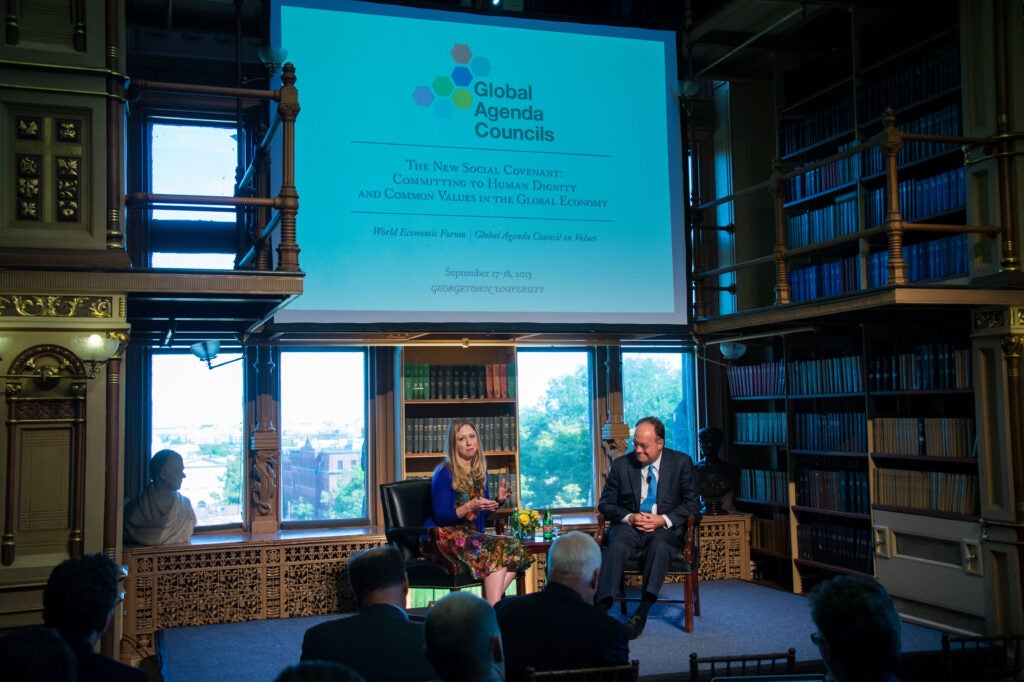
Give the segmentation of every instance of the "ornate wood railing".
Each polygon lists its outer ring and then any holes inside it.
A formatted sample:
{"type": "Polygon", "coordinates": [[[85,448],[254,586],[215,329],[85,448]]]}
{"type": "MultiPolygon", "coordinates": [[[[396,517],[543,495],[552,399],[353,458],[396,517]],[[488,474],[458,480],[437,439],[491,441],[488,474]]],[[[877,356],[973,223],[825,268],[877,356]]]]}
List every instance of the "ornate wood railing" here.
{"type": "Polygon", "coordinates": [[[142,80],[131,82],[132,90],[165,92],[187,95],[214,96],[274,101],[277,105],[276,113],[267,133],[257,148],[254,160],[240,177],[234,197],[133,193],[125,196],[126,207],[143,208],[156,205],[213,206],[228,206],[257,209],[264,218],[266,210],[273,209],[275,213],[260,224],[249,236],[251,242],[246,253],[239,253],[237,267],[284,272],[300,272],[298,256],[300,250],[296,240],[296,217],[298,210],[298,195],[295,185],[295,121],[300,110],[294,65],[287,63],[282,67],[282,87],[275,90],[260,90],[245,88],[180,84],[142,80]],[[279,130],[282,137],[282,175],[281,184],[275,196],[240,196],[243,187],[253,185],[257,192],[269,191],[265,168],[271,145],[279,130]],[[271,268],[267,255],[274,235],[279,230],[276,268],[271,268]],[[261,176],[253,183],[255,174],[261,176]]]}

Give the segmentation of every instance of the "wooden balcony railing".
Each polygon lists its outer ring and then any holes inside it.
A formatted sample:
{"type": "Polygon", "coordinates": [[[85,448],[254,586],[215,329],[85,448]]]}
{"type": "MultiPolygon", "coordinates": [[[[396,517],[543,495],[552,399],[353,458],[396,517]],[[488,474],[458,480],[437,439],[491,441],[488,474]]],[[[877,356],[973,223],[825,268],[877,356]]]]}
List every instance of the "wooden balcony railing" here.
{"type": "MultiPolygon", "coordinates": [[[[791,304],[790,261],[794,257],[821,254],[845,243],[866,241],[884,234],[888,253],[885,285],[904,285],[908,283],[907,266],[903,256],[904,235],[909,232],[922,232],[956,234],[978,234],[999,240],[1000,268],[1004,271],[1016,271],[1019,265],[1012,213],[1002,213],[1000,225],[959,225],[906,221],[899,189],[900,171],[897,157],[904,144],[934,143],[962,146],[967,164],[971,149],[984,148],[997,158],[999,145],[1007,143],[995,137],[987,138],[906,133],[897,129],[894,112],[890,109],[885,112],[883,131],[869,140],[793,170],[784,171],[781,159],[774,159],[772,175],[763,182],[695,207],[692,219],[696,249],[695,263],[717,266],[694,269],[694,317],[699,320],[707,316],[706,296],[709,291],[726,291],[736,294],[736,285],[722,286],[719,281],[720,276],[774,263],[775,268],[774,305],[791,304]],[[811,244],[792,247],[787,243],[786,214],[787,192],[787,182],[876,147],[881,150],[884,167],[884,225],[867,225],[862,193],[858,191],[857,229],[847,234],[837,235],[811,244]],[[735,231],[733,227],[704,227],[707,217],[715,213],[710,210],[767,190],[772,192],[775,241],[772,252],[737,262],[722,264],[722,259],[708,264],[707,254],[702,253],[700,232],[707,230],[735,231]]],[[[1010,191],[1002,171],[1003,164],[996,164],[997,190],[1001,195],[1010,191]]],[[[857,290],[869,289],[865,268],[860,267],[857,290]]],[[[855,179],[851,191],[863,180],[861,172],[855,179]]],[[[866,243],[858,252],[868,253],[866,243]]]]}
{"type": "Polygon", "coordinates": [[[296,217],[298,210],[298,195],[295,185],[295,122],[300,109],[295,84],[296,78],[294,64],[286,63],[282,68],[282,87],[275,90],[260,90],[245,88],[179,84],[143,80],[133,81],[131,87],[140,91],[155,91],[187,95],[213,96],[274,101],[277,105],[275,116],[252,161],[241,175],[233,197],[136,193],[126,195],[125,202],[126,207],[143,208],[158,205],[203,206],[229,206],[256,209],[255,228],[249,231],[248,243],[236,259],[237,267],[266,271],[300,272],[298,256],[300,250],[296,240],[296,217]],[[281,183],[275,196],[271,196],[267,166],[271,145],[279,130],[282,137],[281,183]],[[276,268],[271,266],[270,246],[278,231],[276,268]]]}

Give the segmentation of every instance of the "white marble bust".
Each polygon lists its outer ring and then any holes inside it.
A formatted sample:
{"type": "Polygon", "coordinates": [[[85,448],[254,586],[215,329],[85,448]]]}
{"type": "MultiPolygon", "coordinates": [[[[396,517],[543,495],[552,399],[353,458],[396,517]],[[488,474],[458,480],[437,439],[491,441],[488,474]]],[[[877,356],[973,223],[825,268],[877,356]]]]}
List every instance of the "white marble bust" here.
{"type": "Polygon", "coordinates": [[[195,513],[188,498],[180,494],[179,490],[185,475],[182,455],[172,450],[161,450],[152,457],[150,464],[151,481],[138,497],[126,503],[124,511],[124,524],[127,537],[134,542],[145,545],[188,544],[197,521],[195,513]]]}

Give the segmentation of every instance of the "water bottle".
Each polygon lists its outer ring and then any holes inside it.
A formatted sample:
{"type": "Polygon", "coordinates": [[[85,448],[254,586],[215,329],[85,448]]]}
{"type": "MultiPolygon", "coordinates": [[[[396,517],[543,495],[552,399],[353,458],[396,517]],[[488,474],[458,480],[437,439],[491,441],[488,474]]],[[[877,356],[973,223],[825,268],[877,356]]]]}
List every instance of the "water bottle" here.
{"type": "Polygon", "coordinates": [[[547,508],[543,518],[543,538],[545,542],[551,542],[553,538],[553,520],[550,508],[547,508]]]}

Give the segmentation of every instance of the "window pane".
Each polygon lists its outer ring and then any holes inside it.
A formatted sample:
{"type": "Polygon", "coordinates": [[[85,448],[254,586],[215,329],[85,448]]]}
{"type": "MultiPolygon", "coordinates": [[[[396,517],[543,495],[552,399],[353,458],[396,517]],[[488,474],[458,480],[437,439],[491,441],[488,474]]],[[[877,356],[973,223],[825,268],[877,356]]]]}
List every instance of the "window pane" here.
{"type": "MultiPolygon", "coordinates": [[[[183,455],[186,476],[180,492],[190,499],[200,526],[242,523],[242,505],[244,441],[242,430],[243,412],[243,362],[231,363],[212,371],[192,354],[159,354],[152,357],[152,454],[163,448],[173,449],[183,455]]],[[[229,354],[217,360],[232,359],[229,354]]]]}
{"type": "Polygon", "coordinates": [[[367,492],[365,432],[366,421],[365,386],[365,352],[357,350],[317,352],[282,352],[280,364],[281,390],[281,430],[282,450],[281,481],[282,519],[288,521],[333,520],[362,520],[369,517],[366,506],[367,492]]]}
{"type": "Polygon", "coordinates": [[[560,508],[592,506],[595,500],[593,486],[594,476],[589,353],[585,351],[520,350],[517,354],[518,373],[521,506],[529,508],[560,508]]]}
{"type": "Polygon", "coordinates": [[[151,258],[151,264],[153,268],[205,269],[218,270],[234,270],[234,254],[196,254],[174,253],[152,253],[151,258]]]}
{"type": "Polygon", "coordinates": [[[624,420],[631,428],[641,418],[648,416],[658,417],[666,425],[666,446],[694,456],[696,446],[693,354],[689,351],[660,352],[656,351],[623,351],[623,400],[624,420]]]}
{"type": "MultiPolygon", "coordinates": [[[[151,192],[158,194],[170,194],[216,196],[233,196],[237,159],[236,128],[220,126],[169,124],[154,123],[152,127],[151,156],[151,192]],[[195,162],[201,158],[203,163],[195,162]]],[[[153,210],[153,219],[203,220],[231,222],[235,221],[235,210],[153,210]]]]}

